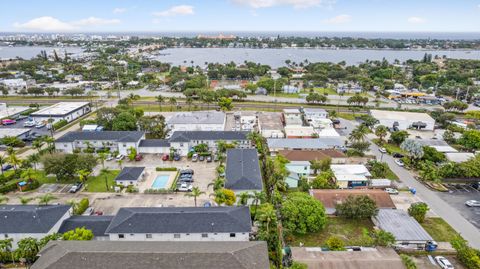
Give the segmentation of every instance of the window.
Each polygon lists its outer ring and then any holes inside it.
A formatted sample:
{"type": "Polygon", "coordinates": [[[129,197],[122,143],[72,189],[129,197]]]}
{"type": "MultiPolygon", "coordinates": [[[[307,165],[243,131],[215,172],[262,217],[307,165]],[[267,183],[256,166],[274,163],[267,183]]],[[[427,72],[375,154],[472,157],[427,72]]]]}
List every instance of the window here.
{"type": "Polygon", "coordinates": [[[121,239],[125,238],[124,234],[118,234],[118,238],[121,239]]]}
{"type": "Polygon", "coordinates": [[[235,233],[230,233],[230,237],[232,238],[237,236],[236,235],[235,233]]]}
{"type": "Polygon", "coordinates": [[[180,238],[180,234],[174,234],[174,238],[180,238]]]}
{"type": "Polygon", "coordinates": [[[152,234],[146,234],[146,238],[149,239],[153,238],[152,237],[152,234]]]}
{"type": "Polygon", "coordinates": [[[203,235],[202,233],[202,238],[208,238],[208,234],[204,233],[203,235]]]}

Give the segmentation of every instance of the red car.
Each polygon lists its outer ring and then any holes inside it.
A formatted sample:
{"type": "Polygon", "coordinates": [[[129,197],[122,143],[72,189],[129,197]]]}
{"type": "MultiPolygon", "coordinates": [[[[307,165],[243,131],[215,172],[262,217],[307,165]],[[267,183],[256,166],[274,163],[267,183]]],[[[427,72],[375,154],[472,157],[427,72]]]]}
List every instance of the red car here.
{"type": "Polygon", "coordinates": [[[168,154],[164,154],[162,157],[162,161],[168,161],[169,159],[169,155],[168,154]]]}
{"type": "Polygon", "coordinates": [[[135,157],[135,161],[141,161],[143,158],[143,156],[139,154],[138,153],[135,157]]]}
{"type": "Polygon", "coordinates": [[[16,121],[11,119],[5,119],[1,121],[2,125],[12,125],[16,123],[16,121]]]}

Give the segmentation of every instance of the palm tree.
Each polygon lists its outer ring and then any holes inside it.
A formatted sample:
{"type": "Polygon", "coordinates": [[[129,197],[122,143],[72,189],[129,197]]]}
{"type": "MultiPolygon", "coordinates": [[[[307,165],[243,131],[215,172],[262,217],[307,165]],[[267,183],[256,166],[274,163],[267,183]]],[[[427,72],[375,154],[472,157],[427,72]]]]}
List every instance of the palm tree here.
{"type": "Polygon", "coordinates": [[[34,178],[36,174],[34,170],[30,168],[27,169],[23,171],[22,170],[21,177],[22,179],[27,181],[31,181],[33,178],[34,180],[34,178]]]}
{"type": "Polygon", "coordinates": [[[186,104],[188,105],[188,109],[190,112],[191,108],[192,104],[193,104],[193,98],[189,97],[186,99],[186,104]]]}
{"type": "Polygon", "coordinates": [[[105,167],[105,161],[107,157],[106,153],[101,152],[100,154],[99,152],[98,158],[101,162],[103,170],[105,167]]]}
{"type": "Polygon", "coordinates": [[[0,155],[0,170],[2,175],[4,173],[3,168],[3,166],[6,162],[7,160],[8,159],[3,156],[5,155],[0,155]]]}
{"type": "Polygon", "coordinates": [[[41,139],[37,139],[32,142],[32,147],[36,149],[40,155],[40,153],[41,149],[43,145],[43,141],[41,139]]]}
{"type": "Polygon", "coordinates": [[[352,131],[349,137],[350,140],[353,141],[357,142],[361,141],[365,141],[366,137],[367,134],[370,133],[370,129],[366,126],[362,124],[358,126],[353,130],[352,131]]]}
{"type": "Polygon", "coordinates": [[[258,204],[262,201],[264,197],[264,193],[262,192],[255,191],[252,193],[253,203],[255,210],[253,218],[254,220],[256,219],[258,204]]]}
{"type": "Polygon", "coordinates": [[[12,261],[12,262],[15,266],[15,258],[14,253],[12,250],[12,246],[13,238],[7,238],[9,239],[0,240],[0,252],[5,253],[6,253],[10,252],[12,261]]]}
{"type": "Polygon", "coordinates": [[[78,176],[81,182],[85,184],[87,182],[88,178],[88,177],[91,173],[91,171],[83,169],[81,169],[77,171],[78,176]]]}
{"type": "Polygon", "coordinates": [[[197,206],[197,197],[201,196],[202,195],[206,193],[202,191],[199,191],[201,190],[197,187],[193,187],[191,192],[190,193],[186,193],[185,196],[189,197],[193,197],[194,198],[194,202],[196,208],[197,206]]]}
{"type": "Polygon", "coordinates": [[[217,178],[212,182],[207,185],[207,188],[211,186],[213,187],[213,191],[216,191],[223,188],[224,186],[225,180],[219,177],[217,178]]]}
{"type": "Polygon", "coordinates": [[[51,194],[48,193],[44,195],[36,198],[39,200],[39,204],[42,205],[42,204],[46,206],[46,205],[53,200],[59,199],[51,194]]]}
{"type": "Polygon", "coordinates": [[[50,154],[51,153],[52,153],[54,149],[55,151],[55,143],[54,145],[55,139],[51,136],[45,136],[44,139],[45,142],[47,143],[50,154]]]}
{"type": "Polygon", "coordinates": [[[388,133],[388,127],[387,127],[383,125],[380,125],[375,128],[375,134],[379,139],[381,144],[382,142],[383,144],[383,140],[388,133]]]}
{"type": "Polygon", "coordinates": [[[5,196],[0,196],[0,204],[6,204],[4,203],[8,202],[9,198],[5,196]]]}
{"type": "Polygon", "coordinates": [[[169,103],[171,106],[171,110],[172,112],[175,105],[176,107],[177,101],[175,97],[171,97],[170,99],[169,97],[169,103]]]}
{"type": "Polygon", "coordinates": [[[123,169],[122,164],[123,164],[123,160],[119,159],[121,160],[117,160],[118,165],[119,165],[121,171],[123,169]]]}
{"type": "Polygon", "coordinates": [[[162,111],[162,105],[165,101],[165,99],[162,95],[158,95],[157,97],[156,95],[156,102],[158,103],[160,112],[162,111]]]}
{"type": "Polygon", "coordinates": [[[40,160],[40,155],[38,153],[34,153],[32,154],[27,157],[27,161],[34,165],[34,169],[37,170],[37,164],[40,160]]]}
{"type": "Polygon", "coordinates": [[[219,205],[220,205],[224,204],[227,198],[225,194],[222,190],[223,189],[218,189],[220,190],[217,190],[209,196],[213,197],[215,202],[219,205]]]}
{"type": "Polygon", "coordinates": [[[16,171],[17,170],[17,166],[21,164],[22,160],[17,157],[15,152],[12,147],[9,147],[7,150],[7,151],[9,155],[7,159],[10,164],[14,166],[14,170],[16,171]]]}
{"type": "Polygon", "coordinates": [[[239,195],[239,199],[238,203],[239,205],[243,205],[244,206],[248,204],[248,200],[253,197],[252,196],[252,195],[247,192],[243,192],[239,195]]]}
{"type": "Polygon", "coordinates": [[[276,220],[276,216],[275,212],[272,207],[272,209],[270,210],[263,210],[259,216],[258,214],[258,220],[266,225],[266,230],[267,234],[269,234],[270,228],[270,224],[276,220]]]}
{"type": "Polygon", "coordinates": [[[310,163],[310,169],[314,170],[313,171],[313,174],[316,175],[318,174],[318,170],[320,170],[322,166],[321,162],[320,161],[315,159],[316,160],[311,160],[310,163]]]}

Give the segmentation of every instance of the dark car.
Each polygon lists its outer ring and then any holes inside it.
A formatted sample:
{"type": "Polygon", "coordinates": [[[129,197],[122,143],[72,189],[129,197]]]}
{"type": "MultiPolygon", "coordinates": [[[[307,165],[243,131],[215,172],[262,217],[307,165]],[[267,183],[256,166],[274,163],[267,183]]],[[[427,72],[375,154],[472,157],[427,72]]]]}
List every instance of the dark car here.
{"type": "Polygon", "coordinates": [[[135,157],[135,161],[141,161],[143,158],[143,156],[139,154],[138,153],[135,157]]]}
{"type": "Polygon", "coordinates": [[[185,174],[189,174],[193,175],[194,173],[195,172],[191,169],[184,169],[180,171],[180,175],[185,174]]]}
{"type": "Polygon", "coordinates": [[[181,156],[179,154],[175,154],[174,157],[174,161],[180,161],[181,160],[181,156]]]}
{"type": "Polygon", "coordinates": [[[194,176],[191,174],[182,174],[178,177],[181,178],[191,178],[194,176]]]}
{"type": "Polygon", "coordinates": [[[194,181],[194,179],[192,178],[180,178],[179,181],[181,183],[193,183],[194,181]]]}
{"type": "Polygon", "coordinates": [[[2,171],[7,171],[13,168],[13,166],[9,164],[7,164],[2,167],[2,171]]]}
{"type": "Polygon", "coordinates": [[[398,153],[394,153],[393,156],[395,158],[402,158],[405,156],[402,154],[398,153]]]}

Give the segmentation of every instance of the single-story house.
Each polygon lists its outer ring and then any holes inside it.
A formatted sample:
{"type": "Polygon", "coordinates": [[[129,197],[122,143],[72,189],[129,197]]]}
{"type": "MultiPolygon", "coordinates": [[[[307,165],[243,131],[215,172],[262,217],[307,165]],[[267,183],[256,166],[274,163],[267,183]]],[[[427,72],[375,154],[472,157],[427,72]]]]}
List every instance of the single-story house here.
{"type": "Polygon", "coordinates": [[[115,183],[118,185],[128,186],[130,185],[137,186],[139,182],[143,180],[145,176],[145,167],[124,167],[122,170],[115,179],[115,183]]]}
{"type": "Polygon", "coordinates": [[[379,121],[378,125],[383,125],[391,129],[396,130],[405,130],[410,128],[422,130],[434,131],[435,120],[431,116],[426,113],[408,112],[389,111],[379,110],[370,110],[370,114],[379,121]]]}
{"type": "Polygon", "coordinates": [[[225,188],[233,190],[238,195],[241,193],[246,192],[251,193],[255,191],[259,192],[263,190],[263,183],[261,171],[259,163],[258,154],[256,149],[227,149],[226,172],[226,176],[225,188]]]}
{"type": "Polygon", "coordinates": [[[349,188],[357,188],[366,187],[368,184],[369,178],[371,175],[367,168],[363,165],[359,164],[343,164],[339,165],[331,165],[331,170],[333,171],[336,182],[339,187],[344,189],[349,188]]]}
{"type": "Polygon", "coordinates": [[[89,230],[91,230],[94,236],[94,240],[108,240],[109,238],[107,234],[105,233],[107,228],[114,217],[115,216],[109,216],[105,215],[99,216],[85,216],[82,215],[78,216],[72,216],[64,220],[58,232],[62,234],[76,229],[77,228],[81,228],[83,227],[89,230]]]}
{"type": "Polygon", "coordinates": [[[452,162],[458,163],[465,162],[473,158],[475,158],[475,154],[466,152],[446,152],[445,155],[447,159],[448,160],[452,162]]]}
{"type": "Polygon", "coordinates": [[[40,239],[50,234],[58,233],[63,221],[71,216],[71,206],[67,205],[49,205],[45,206],[33,205],[0,205],[0,233],[0,240],[7,239],[13,239],[12,244],[13,249],[17,249],[17,243],[22,239],[29,237],[40,239]]]}
{"type": "Polygon", "coordinates": [[[446,141],[438,139],[416,139],[414,140],[420,143],[420,144],[424,146],[428,146],[434,148],[438,151],[444,153],[453,152],[457,152],[457,150],[449,145],[446,141]]]}
{"type": "Polygon", "coordinates": [[[398,247],[405,248],[424,249],[429,242],[433,242],[433,239],[418,222],[405,211],[396,209],[379,209],[378,214],[371,219],[378,228],[393,234],[396,239],[396,244],[398,247]]]}
{"type": "Polygon", "coordinates": [[[313,138],[301,139],[297,138],[283,139],[279,139],[273,138],[267,139],[267,143],[269,147],[271,153],[275,154],[277,152],[281,150],[312,150],[333,149],[337,149],[344,148],[346,139],[345,137],[324,137],[320,138],[313,138]]]}
{"type": "Polygon", "coordinates": [[[327,214],[334,214],[336,205],[340,204],[346,200],[348,196],[359,196],[364,195],[369,197],[375,201],[378,208],[396,209],[396,208],[389,194],[383,190],[375,189],[313,189],[309,191],[310,195],[321,202],[324,206],[327,214]]]}
{"type": "Polygon", "coordinates": [[[121,208],[111,222],[106,231],[112,241],[249,241],[249,236],[252,229],[250,211],[248,207],[141,207],[135,207],[133,208],[121,208]]]}
{"type": "Polygon", "coordinates": [[[93,269],[116,269],[120,268],[131,269],[149,269],[153,268],[186,269],[190,268],[201,269],[270,269],[266,242],[261,241],[241,242],[137,242],[131,241],[127,242],[97,241],[51,241],[40,251],[38,260],[32,265],[30,269],[82,269],[86,268],[93,269]]]}

